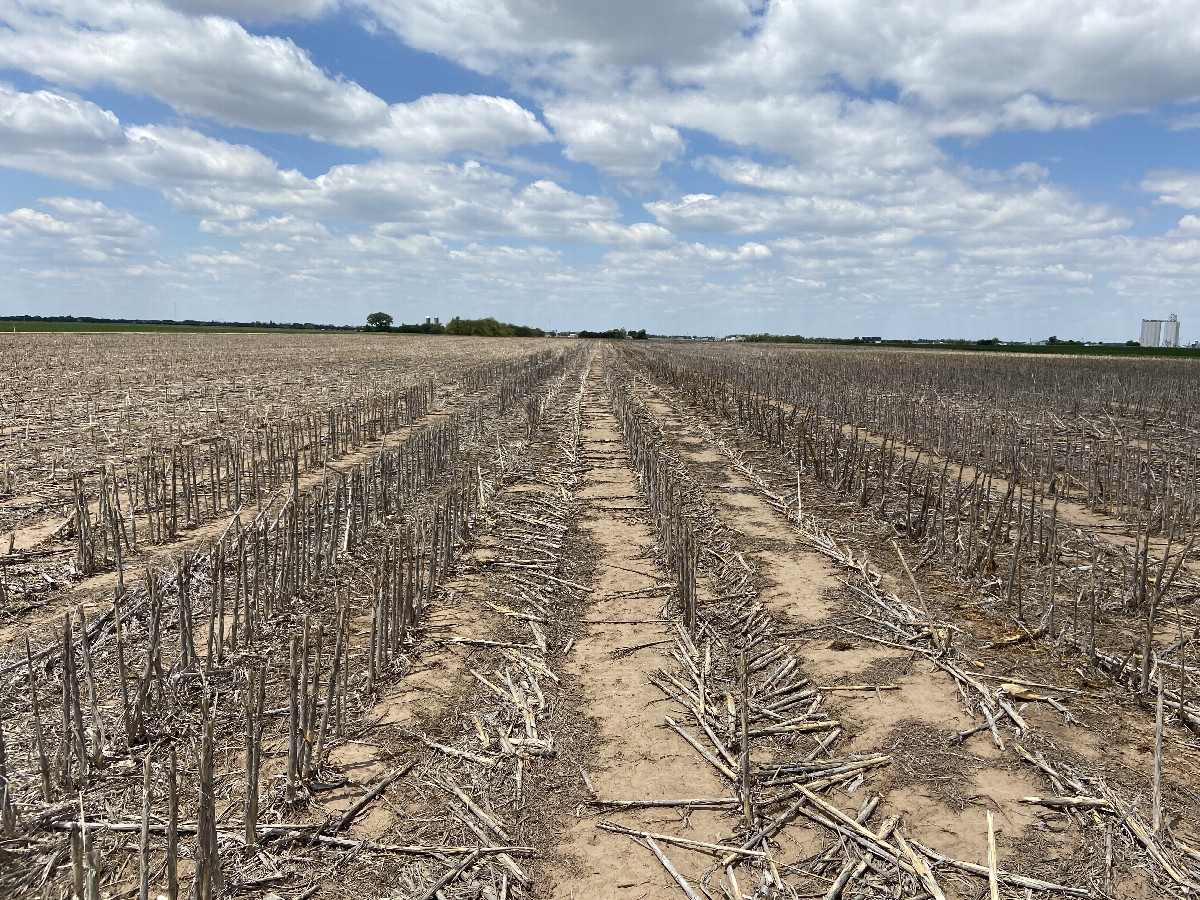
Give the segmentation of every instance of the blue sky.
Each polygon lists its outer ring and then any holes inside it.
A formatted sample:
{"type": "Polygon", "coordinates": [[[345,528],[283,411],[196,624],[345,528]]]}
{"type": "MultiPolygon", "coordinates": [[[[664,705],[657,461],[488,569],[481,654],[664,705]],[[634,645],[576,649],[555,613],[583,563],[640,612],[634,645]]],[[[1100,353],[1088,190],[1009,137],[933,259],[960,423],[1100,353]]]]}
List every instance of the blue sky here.
{"type": "Polygon", "coordinates": [[[1094,0],[1084,3],[827,0],[556,0],[0,0],[0,315],[25,313],[357,323],[379,308],[399,319],[485,315],[552,328],[644,327],[653,332],[715,334],[763,331],[839,336],[1131,339],[1143,318],[1179,314],[1185,343],[1200,338],[1200,22],[1188,4],[1094,0]]]}

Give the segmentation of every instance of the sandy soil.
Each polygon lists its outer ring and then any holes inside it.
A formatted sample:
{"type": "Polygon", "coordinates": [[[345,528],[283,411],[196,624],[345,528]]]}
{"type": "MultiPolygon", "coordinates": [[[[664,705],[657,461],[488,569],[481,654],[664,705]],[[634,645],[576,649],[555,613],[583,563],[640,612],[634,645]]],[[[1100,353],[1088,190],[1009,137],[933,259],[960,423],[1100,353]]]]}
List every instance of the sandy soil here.
{"type": "MultiPolygon", "coordinates": [[[[708,766],[687,747],[663,734],[663,716],[680,712],[663,703],[661,692],[647,683],[646,674],[662,666],[661,647],[648,646],[613,660],[616,652],[670,639],[675,626],[653,622],[661,617],[662,596],[619,596],[660,584],[647,550],[654,537],[648,526],[627,513],[611,512],[603,507],[615,501],[625,502],[637,489],[637,479],[619,443],[615,420],[596,376],[590,385],[580,442],[592,464],[585,472],[578,496],[586,503],[582,525],[603,564],[594,583],[598,598],[588,611],[587,630],[577,641],[568,669],[579,681],[588,713],[595,718],[602,743],[590,777],[599,798],[607,800],[663,800],[681,796],[724,796],[724,786],[708,766]],[[629,570],[651,570],[650,576],[629,570]]],[[[567,874],[549,887],[549,895],[556,898],[671,898],[679,891],[653,856],[631,844],[629,837],[598,830],[587,815],[570,827],[558,851],[567,874]]],[[[697,810],[684,822],[671,810],[649,810],[622,816],[623,823],[639,829],[677,833],[699,840],[716,841],[725,829],[713,814],[697,810]]],[[[694,877],[704,861],[681,855],[674,860],[688,877],[694,877]]]]}

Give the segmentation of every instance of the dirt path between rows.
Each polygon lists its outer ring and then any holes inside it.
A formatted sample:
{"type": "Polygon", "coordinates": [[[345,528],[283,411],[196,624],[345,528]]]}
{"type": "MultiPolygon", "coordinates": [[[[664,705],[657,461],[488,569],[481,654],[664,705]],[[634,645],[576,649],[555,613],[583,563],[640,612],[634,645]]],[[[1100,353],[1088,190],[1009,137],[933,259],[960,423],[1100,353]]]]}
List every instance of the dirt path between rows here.
{"type": "MultiPolygon", "coordinates": [[[[638,482],[604,391],[601,372],[593,370],[584,399],[580,444],[587,463],[576,497],[584,501],[580,527],[593,543],[598,566],[594,587],[596,599],[584,621],[587,629],[575,644],[565,669],[581,686],[583,706],[595,720],[602,743],[589,776],[599,798],[606,800],[638,800],[728,796],[725,788],[708,765],[664,727],[664,715],[681,716],[645,678],[661,666],[659,643],[671,643],[676,628],[660,619],[664,592],[629,594],[661,584],[650,549],[655,536],[639,515],[638,482]]],[[[558,850],[563,876],[547,888],[552,898],[678,900],[680,891],[656,859],[625,836],[598,829],[586,814],[569,828],[558,850]]],[[[684,819],[672,809],[649,809],[619,817],[630,827],[716,842],[727,829],[712,812],[697,810],[684,819]]],[[[672,848],[672,861],[694,882],[710,858],[672,848]]]]}

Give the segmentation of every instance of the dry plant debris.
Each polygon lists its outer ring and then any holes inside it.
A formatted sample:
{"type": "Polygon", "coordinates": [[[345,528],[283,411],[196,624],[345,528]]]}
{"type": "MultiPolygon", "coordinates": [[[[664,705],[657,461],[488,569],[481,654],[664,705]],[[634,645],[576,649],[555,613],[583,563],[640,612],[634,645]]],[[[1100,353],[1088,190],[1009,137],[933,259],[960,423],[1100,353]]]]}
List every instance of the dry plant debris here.
{"type": "Polygon", "coordinates": [[[1195,700],[1197,430],[1173,364],[1089,360],[1084,374],[1047,360],[810,351],[546,341],[398,342],[363,339],[24,336],[0,410],[0,512],[8,532],[0,569],[0,896],[27,897],[667,898],[1193,896],[1200,892],[1200,711],[1195,700]]]}

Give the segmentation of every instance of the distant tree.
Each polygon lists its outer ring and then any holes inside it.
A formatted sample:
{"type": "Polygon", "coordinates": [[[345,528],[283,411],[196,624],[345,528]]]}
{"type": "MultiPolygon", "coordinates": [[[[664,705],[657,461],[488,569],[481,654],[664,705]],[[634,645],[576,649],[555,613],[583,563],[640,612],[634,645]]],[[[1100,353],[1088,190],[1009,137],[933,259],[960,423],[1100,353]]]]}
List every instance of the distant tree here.
{"type": "Polygon", "coordinates": [[[649,338],[646,331],[645,328],[634,331],[630,331],[628,335],[630,339],[639,340],[645,340],[649,338]]]}
{"type": "Polygon", "coordinates": [[[393,318],[390,314],[381,311],[372,313],[367,316],[367,325],[377,331],[388,331],[392,328],[393,318]]]}
{"type": "Polygon", "coordinates": [[[584,330],[579,332],[580,338],[602,338],[622,340],[627,338],[628,332],[622,328],[615,328],[602,332],[590,331],[584,330]]]}
{"type": "Polygon", "coordinates": [[[1060,343],[1060,339],[1055,335],[1051,335],[1047,340],[1047,343],[1052,345],[1060,343]]]}
{"type": "Polygon", "coordinates": [[[454,335],[462,335],[496,337],[514,336],[514,326],[500,322],[493,317],[488,317],[480,319],[465,319],[455,316],[446,326],[447,333],[454,335]]]}
{"type": "Polygon", "coordinates": [[[456,316],[445,326],[445,332],[453,335],[466,336],[509,337],[541,337],[545,335],[542,329],[530,326],[518,325],[498,321],[493,316],[480,319],[466,319],[456,316]]]}
{"type": "Polygon", "coordinates": [[[1130,340],[1126,342],[1126,346],[1133,347],[1141,347],[1140,341],[1134,340],[1130,340]]]}

